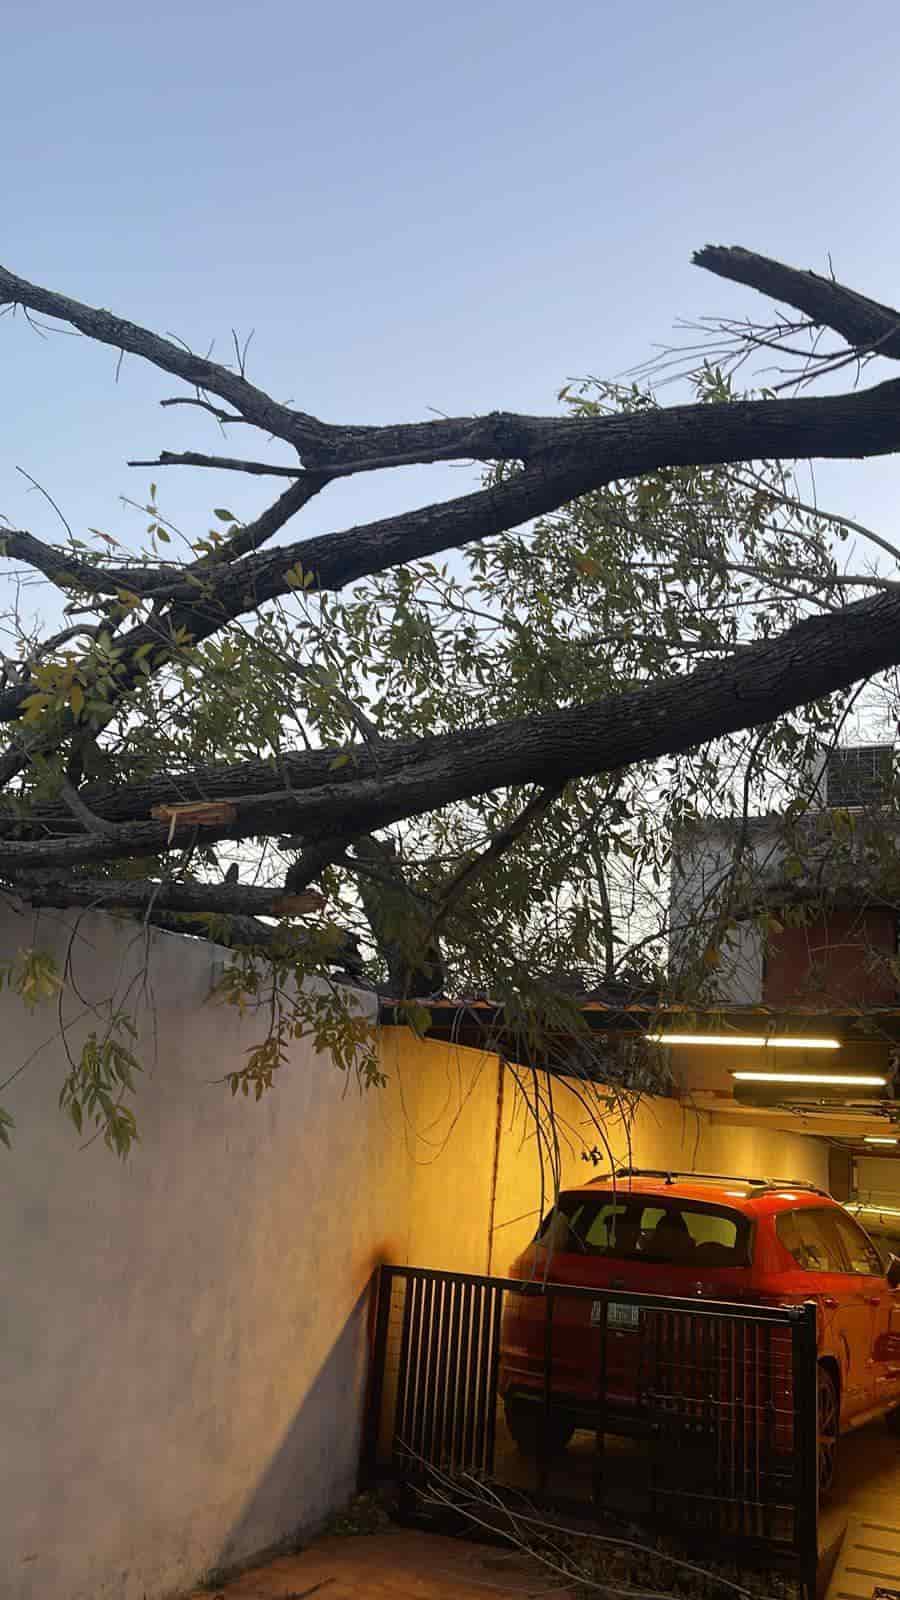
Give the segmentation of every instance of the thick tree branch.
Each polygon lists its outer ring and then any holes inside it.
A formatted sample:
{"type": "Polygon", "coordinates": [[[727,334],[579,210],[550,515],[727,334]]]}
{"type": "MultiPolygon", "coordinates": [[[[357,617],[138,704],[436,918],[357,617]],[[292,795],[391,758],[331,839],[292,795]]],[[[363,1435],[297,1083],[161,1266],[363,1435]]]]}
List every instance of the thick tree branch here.
{"type": "MultiPolygon", "coordinates": [[[[215,927],[215,938],[211,937],[208,923],[201,914],[169,914],[155,909],[128,914],[163,931],[183,936],[192,936],[230,948],[242,946],[285,954],[296,952],[302,955],[305,946],[309,945],[310,935],[301,927],[292,927],[287,934],[284,926],[258,920],[252,917],[228,914],[227,927],[215,927]]],[[[360,982],[363,964],[355,937],[348,933],[341,943],[327,945],[319,958],[325,965],[339,969],[360,982]]]]}
{"type": "MultiPolygon", "coordinates": [[[[326,471],[365,470],[370,463],[388,466],[456,459],[531,461],[596,451],[605,436],[609,452],[617,451],[624,425],[632,424],[639,434],[646,416],[601,418],[532,417],[500,412],[481,417],[439,419],[433,422],[377,426],[333,425],[280,404],[233,371],[193,354],[135,324],[30,283],[0,267],[0,300],[67,321],[91,338],[135,354],[234,405],[241,418],[294,445],[307,467],[326,471]]],[[[693,258],[702,267],[784,298],[843,334],[854,346],[877,347],[883,354],[900,355],[897,312],[837,285],[743,250],[709,246],[693,258]]],[[[647,461],[610,476],[627,476],[661,465],[751,459],[753,453],[731,447],[731,454],[647,461]]],[[[793,448],[787,440],[782,448],[756,450],[757,455],[870,454],[880,449],[823,451],[815,441],[793,448]]],[[[740,406],[692,408],[736,414],[740,406]]],[[[669,417],[691,409],[674,407],[669,417]]],[[[896,448],[896,431],[886,448],[896,448]]]]}
{"type": "Polygon", "coordinates": [[[97,816],[85,802],[77,790],[67,778],[62,779],[60,790],[65,804],[74,818],[79,821],[88,833],[103,836],[112,836],[115,832],[115,825],[97,816]]]}
{"type": "Polygon", "coordinates": [[[158,592],[166,593],[166,587],[181,576],[176,568],[160,568],[96,566],[79,558],[65,549],[45,543],[24,530],[2,529],[0,533],[0,555],[24,563],[47,578],[58,587],[65,590],[74,589],[98,595],[114,595],[120,590],[127,590],[148,597],[158,592]]]}
{"type": "MultiPolygon", "coordinates": [[[[332,771],[334,751],[315,751],[282,758],[279,764],[286,788],[272,793],[273,769],[267,762],[245,763],[237,767],[204,768],[102,796],[85,789],[82,796],[95,812],[113,821],[138,816],[160,801],[233,798],[237,819],[219,828],[203,829],[204,840],[292,833],[312,841],[344,833],[352,838],[496,788],[539,782],[544,789],[690,749],[733,732],[759,725],[900,662],[900,594],[887,591],[848,606],[839,613],[808,619],[778,637],[750,644],[724,660],[589,704],[425,740],[358,748],[351,764],[332,771]]],[[[127,821],[115,841],[94,838],[8,839],[0,843],[0,872],[13,875],[49,865],[71,865],[169,849],[168,829],[159,823],[127,821]]],[[[24,825],[10,816],[7,832],[24,825]]]]}
{"type": "MultiPolygon", "coordinates": [[[[302,479],[232,541],[225,560],[200,565],[172,581],[169,593],[176,602],[164,625],[174,633],[183,627],[195,642],[207,637],[236,617],[290,591],[287,572],[298,563],[315,574],[315,587],[332,590],[387,569],[481,540],[551,512],[589,490],[666,466],[713,465],[764,458],[824,457],[835,458],[883,454],[900,449],[900,381],[894,380],[866,391],[831,397],[691,405],[608,418],[561,421],[565,451],[503,482],[471,494],[234,562],[235,552],[255,550],[320,488],[302,479]],[[202,570],[203,592],[196,582],[202,570]]],[[[163,628],[139,625],[117,643],[127,651],[146,643],[160,645],[163,628]]],[[[27,688],[13,687],[0,695],[0,721],[15,718],[27,688]]],[[[160,577],[142,573],[144,593],[160,577]]]]}
{"type": "MultiPolygon", "coordinates": [[[[678,406],[609,417],[520,418],[499,416],[374,429],[332,428],[274,403],[245,380],[129,323],[24,283],[0,271],[0,297],[70,321],[89,336],[131,351],[230,401],[249,419],[302,448],[332,451],[332,463],[297,482],[218,554],[176,574],[171,568],[76,572],[74,581],[114,582],[147,596],[164,580],[169,610],[116,639],[125,654],[148,642],[157,649],[154,666],[167,659],[166,639],[182,629],[195,641],[289,590],[288,569],[300,563],[322,589],[335,589],[369,575],[514,528],[592,489],[664,467],[716,465],[767,458],[864,456],[900,450],[900,382],[840,396],[678,406]],[[458,499],[263,553],[259,549],[333,473],[384,461],[444,459],[462,453],[526,459],[527,467],[499,483],[458,499]]],[[[263,782],[252,766],[180,775],[152,786],[154,799],[204,798],[210,793],[237,800],[237,819],[205,839],[292,832],[314,842],[339,832],[353,838],[389,823],[490,789],[536,782],[545,787],[680,750],[772,717],[900,661],[900,595],[886,593],[802,625],[780,639],[749,646],[725,661],[597,703],[472,732],[364,751],[340,773],[331,771],[332,751],[298,755],[282,763],[285,786],[273,794],[270,767],[263,782]]],[[[0,846],[0,869],[10,872],[166,850],[172,842],[166,827],[147,821],[146,784],[97,804],[86,790],[82,797],[96,817],[126,821],[125,834],[114,839],[71,837],[19,839],[0,846]]],[[[7,550],[58,579],[71,571],[70,559],[21,533],[7,550]]],[[[0,695],[0,718],[15,718],[28,685],[15,685],[0,695]]],[[[0,775],[10,778],[27,760],[20,741],[0,760],[0,775]]],[[[768,274],[790,271],[768,262],[768,274]]]]}
{"type": "Polygon", "coordinates": [[[708,245],[693,255],[695,264],[719,276],[750,287],[780,303],[787,303],[807,316],[815,324],[828,327],[839,334],[857,351],[869,351],[894,359],[900,359],[900,313],[828,278],[809,271],[802,271],[737,246],[728,247],[708,245]]]}
{"type": "Polygon", "coordinates": [[[288,896],[283,888],[270,889],[236,884],[212,884],[193,882],[155,882],[151,880],[58,878],[43,875],[33,883],[23,878],[18,885],[21,894],[37,907],[86,906],[107,909],[171,911],[192,914],[281,917],[306,915],[324,908],[325,898],[317,892],[288,896]]]}
{"type": "Polygon", "coordinates": [[[106,310],[88,306],[69,297],[33,284],[0,267],[0,304],[21,305],[27,309],[68,323],[92,340],[135,355],[203,390],[207,390],[232,404],[243,417],[276,436],[293,442],[298,430],[306,426],[314,436],[320,426],[317,421],[276,402],[241,376],[106,310]]]}
{"type": "Polygon", "coordinates": [[[143,911],[132,915],[163,931],[183,936],[188,935],[210,942],[220,943],[227,948],[238,946],[247,946],[267,949],[281,941],[281,931],[277,926],[248,917],[230,917],[227,940],[223,929],[215,941],[211,941],[207,923],[199,918],[193,920],[187,915],[181,916],[153,911],[143,911]]]}
{"type": "Polygon", "coordinates": [[[392,993],[399,998],[431,996],[444,991],[445,969],[439,942],[434,936],[431,900],[408,877],[392,842],[367,835],[357,841],[352,863],[360,873],[357,882],[359,896],[375,942],[385,961],[392,993]]]}
{"type": "Polygon", "coordinates": [[[190,571],[207,575],[258,551],[324,488],[330,480],[327,475],[308,473],[283,492],[278,499],[251,522],[239,528],[217,551],[214,557],[203,557],[190,571]]]}
{"type": "Polygon", "coordinates": [[[502,455],[495,458],[491,447],[484,452],[486,458],[518,459],[524,452],[516,446],[525,441],[528,419],[512,419],[517,439],[503,442],[508,431],[507,419],[447,419],[430,423],[381,427],[335,426],[276,402],[240,375],[132,322],[29,282],[0,266],[0,304],[12,304],[68,323],[95,341],[138,356],[205,392],[213,394],[233,405],[240,418],[220,413],[197,396],[223,423],[242,419],[296,446],[307,466],[328,469],[362,462],[368,457],[396,457],[425,462],[483,454],[481,447],[492,439],[502,455]]]}

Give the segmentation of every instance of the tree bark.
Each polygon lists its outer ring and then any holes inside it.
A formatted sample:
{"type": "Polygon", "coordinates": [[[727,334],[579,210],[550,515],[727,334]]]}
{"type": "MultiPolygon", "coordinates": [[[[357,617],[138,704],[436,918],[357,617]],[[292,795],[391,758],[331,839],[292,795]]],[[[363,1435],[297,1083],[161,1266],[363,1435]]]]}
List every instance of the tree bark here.
{"type": "Polygon", "coordinates": [[[803,313],[813,323],[835,330],[856,350],[873,350],[887,358],[900,359],[900,314],[892,308],[870,299],[822,275],[792,268],[774,260],[736,246],[728,247],[710,245],[696,252],[692,258],[695,264],[719,276],[751,287],[778,302],[784,302],[803,313]]]}
{"type": "MultiPolygon", "coordinates": [[[[200,768],[167,780],[126,788],[106,796],[85,788],[83,798],[97,815],[108,820],[145,816],[151,805],[169,799],[234,799],[238,819],[228,826],[201,830],[203,841],[291,833],[311,839],[343,833],[352,838],[471,796],[533,782],[549,787],[687,750],[716,738],[760,724],[900,662],[900,594],[892,590],[804,622],[776,638],[748,645],[726,660],[591,703],[441,737],[355,749],[353,762],[332,772],[333,751],[298,753],[281,759],[291,787],[272,794],[273,769],[266,763],[245,763],[236,767],[200,768]]],[[[114,840],[93,836],[0,842],[0,872],[10,874],[36,867],[66,865],[158,852],[183,843],[184,831],[141,820],[126,820],[114,840]]],[[[32,824],[46,826],[46,813],[32,824]]]]}
{"type": "Polygon", "coordinates": [[[151,880],[59,878],[43,874],[38,882],[22,882],[21,887],[32,905],[42,907],[89,906],[106,909],[176,911],[189,915],[296,916],[321,909],[325,902],[319,894],[287,896],[282,888],[269,889],[232,883],[211,884],[188,881],[155,882],[151,880]]]}

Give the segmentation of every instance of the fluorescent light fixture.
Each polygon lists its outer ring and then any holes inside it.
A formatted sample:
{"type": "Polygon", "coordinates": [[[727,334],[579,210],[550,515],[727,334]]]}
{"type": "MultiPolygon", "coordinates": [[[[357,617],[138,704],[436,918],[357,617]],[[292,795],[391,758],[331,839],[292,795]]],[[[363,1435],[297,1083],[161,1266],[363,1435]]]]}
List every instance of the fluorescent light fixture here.
{"type": "Polygon", "coordinates": [[[880,1217],[892,1217],[900,1218],[900,1209],[888,1207],[882,1207],[872,1204],[862,1204],[855,1202],[849,1202],[846,1208],[854,1214],[862,1212],[880,1217]]]}
{"type": "Polygon", "coordinates": [[[730,1074],[738,1082],[799,1085],[817,1085],[859,1087],[882,1087],[886,1085],[887,1078],[879,1076],[820,1074],[755,1072],[749,1071],[735,1071],[730,1074]]]}
{"type": "Polygon", "coordinates": [[[867,1144],[896,1146],[900,1141],[899,1137],[877,1136],[865,1136],[863,1142],[867,1144]]]}
{"type": "Polygon", "coordinates": [[[692,1034],[668,1033],[653,1033],[646,1036],[649,1041],[666,1045],[699,1045],[724,1046],[736,1048],[766,1048],[831,1050],[840,1048],[840,1041],[826,1038],[783,1036],[692,1034]]]}

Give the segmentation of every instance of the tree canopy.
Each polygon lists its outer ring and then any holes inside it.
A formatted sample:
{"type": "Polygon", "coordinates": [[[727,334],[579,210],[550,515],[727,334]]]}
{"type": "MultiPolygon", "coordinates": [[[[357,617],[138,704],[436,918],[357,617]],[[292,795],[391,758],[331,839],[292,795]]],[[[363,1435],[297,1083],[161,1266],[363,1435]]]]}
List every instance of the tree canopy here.
{"type": "MultiPolygon", "coordinates": [[[[796,805],[813,750],[836,737],[863,684],[874,683],[896,717],[891,671],[900,661],[900,553],[886,534],[825,511],[800,490],[797,461],[890,454],[900,449],[900,381],[858,386],[870,361],[900,359],[899,315],[834,281],[737,248],[706,247],[696,264],[787,305],[770,320],[708,323],[699,349],[672,353],[690,397],[670,406],[659,400],[659,362],[624,386],[588,378],[561,391],[557,412],[543,417],[505,413],[378,426],[332,424],[276,400],[249,378],[246,346],[225,366],[121,318],[0,270],[0,305],[142,358],[183,386],[161,405],[259,445],[256,456],[183,451],[129,464],[162,477],[177,468],[274,478],[281,491],[248,523],[218,505],[207,529],[180,528],[171,476],[138,501],[147,526],[140,550],[123,533],[3,529],[0,552],[10,572],[38,574],[50,587],[42,621],[25,614],[17,591],[7,607],[0,687],[0,881],[33,906],[98,908],[234,946],[223,992],[238,1006],[270,998],[260,1044],[230,1085],[259,1094],[271,1083],[291,1037],[310,1028],[342,1066],[377,1081],[378,1063],[346,1001],[346,979],[378,985],[404,1003],[416,1027],[435,994],[489,995],[530,1017],[572,1009],[573,983],[642,983],[657,993],[667,985],[667,875],[673,832],[716,810],[742,817],[753,803],[796,805]],[[352,528],[302,536],[303,512],[342,477],[440,462],[469,463],[473,482],[465,494],[352,528]],[[755,350],[788,367],[777,386],[742,392],[737,379],[755,350]],[[816,379],[846,368],[858,379],[845,393],[810,393],[816,379]],[[823,329],[839,341],[822,353],[823,329]]],[[[61,1100],[78,1127],[89,1116],[122,1152],[135,1134],[129,1099],[138,1067],[129,1015],[114,1006],[74,1061],[61,1100]]],[[[1,975],[29,1000],[63,982],[38,948],[12,960],[1,975]]],[[[627,1066],[637,1088],[653,1080],[649,1064],[627,1066]]],[[[64,517],[57,484],[45,518],[64,517]]],[[[732,911],[716,908],[724,937],[732,911]]]]}

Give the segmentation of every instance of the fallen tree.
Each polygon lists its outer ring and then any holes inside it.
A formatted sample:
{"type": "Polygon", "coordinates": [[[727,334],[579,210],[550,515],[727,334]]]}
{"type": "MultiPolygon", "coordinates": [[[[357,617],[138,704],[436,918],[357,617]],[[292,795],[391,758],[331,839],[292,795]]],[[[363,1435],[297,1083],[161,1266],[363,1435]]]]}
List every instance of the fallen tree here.
{"type": "MultiPolygon", "coordinates": [[[[210,470],[290,482],[250,523],[219,507],[214,530],[187,537],[187,559],[172,560],[174,528],[151,484],[144,549],[96,532],[55,544],[29,530],[3,530],[0,555],[44,577],[60,599],[53,629],[10,616],[14,640],[0,679],[0,881],[33,906],[106,908],[240,946],[227,983],[239,997],[261,957],[274,964],[282,997],[287,976],[365,974],[411,1006],[443,988],[518,995],[570,964],[612,979],[628,970],[663,978],[668,830],[732,793],[746,809],[754,787],[802,773],[812,747],[835,735],[857,685],[900,664],[900,556],[887,536],[803,502],[788,463],[805,457],[858,458],[900,450],[900,379],[837,395],[737,393],[727,363],[758,347],[799,361],[804,385],[819,371],[900,357],[898,313],[836,283],[736,248],[707,247],[694,258],[701,268],[774,297],[797,312],[768,325],[721,324],[732,355],[693,370],[693,399],[664,408],[649,387],[588,384],[562,392],[563,409],[544,418],[507,413],[380,426],[336,425],[277,401],[247,378],[245,348],[223,366],[136,325],[0,270],[0,303],[143,359],[188,387],[160,403],[201,420],[266,436],[258,457],[183,450],[132,466],[210,470]],[[483,480],[464,495],[351,528],[274,542],[333,482],[351,475],[452,461],[473,463],[483,480]],[[814,339],[828,327],[841,347],[818,356],[814,339]],[[852,572],[843,557],[848,535],[864,557],[852,572]]],[[[239,1084],[264,1088],[295,1015],[285,997],[283,1018],[239,1084]]],[[[103,1113],[115,1125],[115,1093],[103,1113]]]]}

